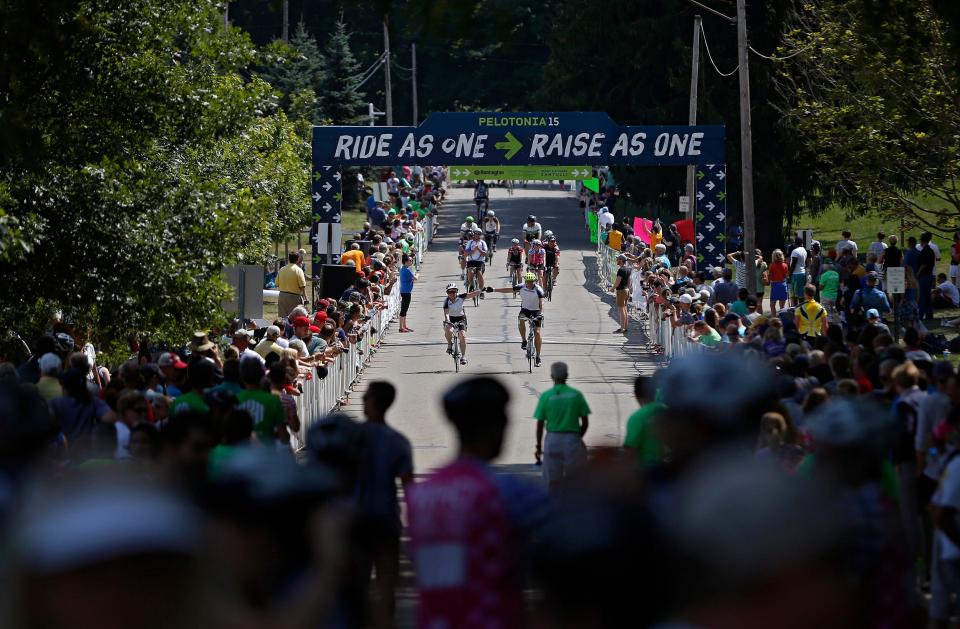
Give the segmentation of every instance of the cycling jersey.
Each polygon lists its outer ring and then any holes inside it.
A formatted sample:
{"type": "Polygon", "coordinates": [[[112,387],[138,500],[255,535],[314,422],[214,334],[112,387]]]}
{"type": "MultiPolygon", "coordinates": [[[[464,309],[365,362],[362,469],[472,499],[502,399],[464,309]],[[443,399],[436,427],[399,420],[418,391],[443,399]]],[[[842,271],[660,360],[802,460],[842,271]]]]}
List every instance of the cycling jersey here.
{"type": "Polygon", "coordinates": [[[486,199],[488,196],[488,190],[486,184],[479,184],[475,190],[475,199],[486,199]]]}
{"type": "Polygon", "coordinates": [[[531,247],[527,259],[527,263],[532,266],[541,266],[545,264],[546,252],[542,247],[536,248],[531,247]]]}
{"type": "Polygon", "coordinates": [[[482,240],[477,241],[471,240],[466,243],[464,250],[469,260],[476,262],[485,260],[487,252],[487,244],[482,240]]]}
{"type": "Polygon", "coordinates": [[[508,260],[509,264],[514,265],[522,265],[522,261],[523,251],[519,246],[515,247],[511,247],[508,251],[508,260]]]}
{"type": "Polygon", "coordinates": [[[471,223],[464,222],[460,228],[460,232],[462,236],[469,234],[472,230],[475,224],[471,223]]]}
{"type": "Polygon", "coordinates": [[[558,261],[560,251],[558,246],[551,247],[549,246],[544,247],[545,253],[545,258],[547,266],[555,266],[558,261]]]}
{"type": "Polygon", "coordinates": [[[535,236],[542,233],[542,228],[541,224],[537,222],[532,227],[527,223],[524,224],[523,229],[527,236],[535,236]]]}
{"type": "Polygon", "coordinates": [[[490,233],[495,233],[500,225],[496,219],[485,219],[483,226],[484,231],[490,233]]]}
{"type": "Polygon", "coordinates": [[[521,300],[521,309],[531,312],[540,312],[540,300],[546,296],[540,285],[536,285],[532,288],[527,288],[526,284],[519,284],[514,286],[514,291],[518,292],[521,300]]]}
{"type": "Polygon", "coordinates": [[[449,316],[453,318],[465,317],[464,305],[467,294],[465,293],[460,293],[454,301],[450,301],[449,297],[444,298],[443,309],[447,311],[449,316]]]}

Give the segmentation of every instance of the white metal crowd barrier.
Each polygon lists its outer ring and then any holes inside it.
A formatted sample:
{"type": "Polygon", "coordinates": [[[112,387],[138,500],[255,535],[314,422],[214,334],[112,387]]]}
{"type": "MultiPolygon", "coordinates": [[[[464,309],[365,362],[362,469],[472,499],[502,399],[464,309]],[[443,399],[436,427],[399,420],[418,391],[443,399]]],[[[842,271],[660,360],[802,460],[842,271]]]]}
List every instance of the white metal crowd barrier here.
{"type": "MultiPolygon", "coordinates": [[[[398,281],[385,297],[386,307],[374,313],[368,323],[366,334],[333,362],[327,365],[327,377],[320,379],[314,368],[311,380],[304,381],[302,394],[296,398],[297,408],[301,423],[300,440],[305,443],[306,433],[313,423],[336,409],[351,392],[362,372],[381,343],[390,324],[399,315],[401,301],[398,281]]],[[[428,217],[424,231],[418,233],[415,243],[417,264],[422,263],[423,256],[428,246],[428,237],[432,229],[432,217],[428,217]]]]}

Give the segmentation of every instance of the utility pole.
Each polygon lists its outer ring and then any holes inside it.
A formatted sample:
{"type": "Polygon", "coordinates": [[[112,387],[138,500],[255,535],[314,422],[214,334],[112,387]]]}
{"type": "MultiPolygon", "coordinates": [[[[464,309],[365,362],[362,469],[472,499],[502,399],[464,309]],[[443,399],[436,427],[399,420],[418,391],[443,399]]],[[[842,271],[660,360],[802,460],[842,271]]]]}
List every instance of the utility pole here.
{"type": "MultiPolygon", "coordinates": [[[[688,124],[693,127],[697,122],[698,100],[698,86],[700,59],[700,31],[702,27],[701,15],[695,15],[694,24],[690,94],[688,124]]],[[[691,214],[695,214],[696,205],[695,201],[696,189],[696,165],[689,165],[687,169],[687,177],[686,194],[691,214]]]]}
{"type": "Polygon", "coordinates": [[[418,104],[417,81],[416,44],[412,42],[411,46],[412,64],[411,68],[412,72],[412,100],[413,122],[413,126],[418,126],[418,104]]]}
{"type": "Polygon", "coordinates": [[[224,3],[223,20],[223,28],[225,31],[229,29],[229,1],[224,3]]]}
{"type": "Polygon", "coordinates": [[[391,79],[391,59],[389,34],[386,14],[383,19],[383,28],[385,59],[385,87],[386,109],[386,122],[387,126],[393,126],[392,94],[391,79]]]}
{"type": "Polygon", "coordinates": [[[289,0],[283,0],[282,5],[282,39],[285,43],[289,43],[289,0]]]}
{"type": "Polygon", "coordinates": [[[748,47],[745,0],[737,0],[737,26],[738,40],[741,156],[742,202],[744,225],[744,242],[743,255],[746,272],[746,286],[752,290],[755,286],[756,267],[755,262],[756,235],[753,188],[752,137],[750,99],[749,54],[748,47]]]}

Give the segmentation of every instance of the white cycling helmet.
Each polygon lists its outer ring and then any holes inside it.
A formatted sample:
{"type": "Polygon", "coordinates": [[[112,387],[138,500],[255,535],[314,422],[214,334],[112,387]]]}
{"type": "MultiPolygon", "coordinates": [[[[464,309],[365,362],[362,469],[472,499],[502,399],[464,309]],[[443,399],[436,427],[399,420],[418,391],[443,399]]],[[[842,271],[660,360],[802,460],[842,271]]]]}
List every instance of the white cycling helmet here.
{"type": "Polygon", "coordinates": [[[552,230],[546,230],[543,235],[544,235],[545,238],[548,238],[553,235],[553,234],[552,230]]]}
{"type": "Polygon", "coordinates": [[[457,284],[451,283],[449,283],[446,287],[445,292],[455,291],[459,290],[457,284]]]}
{"type": "Polygon", "coordinates": [[[515,238],[510,242],[514,245],[516,245],[520,244],[520,243],[519,239],[515,238]]]}
{"type": "Polygon", "coordinates": [[[490,217],[494,217],[495,215],[495,214],[494,210],[489,210],[486,212],[486,216],[490,217]]]}
{"type": "Polygon", "coordinates": [[[542,245],[541,240],[537,239],[534,239],[532,242],[533,245],[542,245]]]}

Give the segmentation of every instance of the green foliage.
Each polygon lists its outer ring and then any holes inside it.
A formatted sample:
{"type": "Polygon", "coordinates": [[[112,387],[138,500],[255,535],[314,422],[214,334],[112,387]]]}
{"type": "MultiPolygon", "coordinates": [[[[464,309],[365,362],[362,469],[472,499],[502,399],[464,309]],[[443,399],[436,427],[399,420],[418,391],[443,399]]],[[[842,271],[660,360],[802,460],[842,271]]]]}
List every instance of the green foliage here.
{"type": "Polygon", "coordinates": [[[960,109],[957,98],[956,53],[946,39],[947,28],[928,0],[892,0],[880,8],[865,0],[828,0],[802,7],[785,39],[784,54],[800,53],[782,63],[781,84],[790,105],[785,117],[816,156],[815,171],[821,186],[852,214],[877,213],[887,219],[899,219],[937,232],[955,228],[960,218],[960,109]]]}
{"type": "Polygon", "coordinates": [[[110,348],[133,331],[178,344],[193,327],[202,328],[214,321],[226,292],[220,273],[224,265],[263,260],[270,237],[307,221],[308,173],[303,164],[308,148],[285,115],[278,113],[270,85],[259,79],[245,80],[256,52],[244,33],[222,28],[216,0],[108,0],[9,2],[0,3],[0,24],[10,25],[0,38],[0,161],[0,208],[23,229],[0,232],[0,239],[13,232],[18,255],[0,257],[0,327],[27,335],[42,332],[53,310],[60,310],[81,329],[92,328],[110,348]]]}
{"type": "Polygon", "coordinates": [[[346,29],[346,24],[341,20],[336,23],[334,31],[327,42],[326,53],[328,64],[327,78],[323,95],[326,111],[333,124],[357,124],[363,121],[362,111],[364,103],[364,95],[359,90],[359,84],[362,79],[360,63],[355,58],[350,47],[350,37],[346,29]]]}
{"type": "Polygon", "coordinates": [[[259,74],[282,94],[280,104],[293,120],[304,120],[312,124],[319,124],[323,116],[321,96],[326,75],[326,62],[317,45],[315,38],[307,32],[305,23],[299,22],[289,45],[280,40],[275,41],[265,47],[262,53],[264,67],[259,74]]]}

